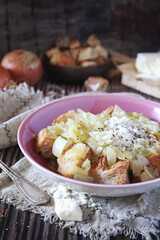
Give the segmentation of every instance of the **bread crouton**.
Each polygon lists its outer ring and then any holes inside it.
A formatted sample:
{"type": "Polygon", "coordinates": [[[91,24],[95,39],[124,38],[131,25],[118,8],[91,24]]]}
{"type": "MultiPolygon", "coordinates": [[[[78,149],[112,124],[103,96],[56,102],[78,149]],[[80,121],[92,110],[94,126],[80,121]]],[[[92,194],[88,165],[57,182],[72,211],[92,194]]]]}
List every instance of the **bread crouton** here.
{"type": "Polygon", "coordinates": [[[90,174],[94,173],[93,174],[99,170],[100,170],[104,171],[107,167],[107,157],[106,156],[102,156],[101,158],[100,156],[98,163],[93,163],[91,168],[89,172],[90,174]]]}
{"type": "Polygon", "coordinates": [[[74,49],[70,49],[70,54],[72,58],[76,61],[77,61],[80,50],[80,48],[74,48],[76,49],[72,48],[74,49]]]}
{"type": "Polygon", "coordinates": [[[68,56],[71,57],[70,52],[68,49],[66,50],[64,50],[63,53],[64,53],[68,56]]]}
{"type": "Polygon", "coordinates": [[[60,52],[59,48],[55,47],[56,48],[52,48],[46,51],[46,56],[49,58],[51,58],[54,54],[58,54],[56,53],[60,52]]]}
{"type": "Polygon", "coordinates": [[[54,65],[63,66],[75,66],[76,64],[74,60],[69,56],[66,54],[62,52],[58,52],[58,53],[53,54],[50,60],[50,63],[54,65]]]}
{"type": "Polygon", "coordinates": [[[90,171],[90,176],[94,177],[94,181],[95,183],[106,184],[114,184],[112,185],[120,184],[124,184],[129,183],[128,170],[129,166],[129,162],[128,160],[126,161],[119,161],[114,164],[110,167],[106,169],[104,169],[104,167],[103,163],[101,167],[99,167],[95,168],[90,171]]]}
{"type": "Polygon", "coordinates": [[[108,59],[109,53],[107,49],[100,45],[98,45],[92,49],[96,52],[97,56],[101,56],[102,57],[106,60],[108,59]]]}
{"type": "Polygon", "coordinates": [[[95,77],[90,77],[85,81],[84,86],[84,87],[87,92],[96,91],[101,91],[106,92],[108,87],[108,83],[109,84],[108,80],[102,77],[97,76],[95,77]]]}
{"type": "Polygon", "coordinates": [[[155,169],[156,169],[159,175],[160,175],[160,155],[154,155],[149,157],[148,156],[148,161],[150,166],[155,169]]]}
{"type": "MultiPolygon", "coordinates": [[[[36,135],[34,143],[34,147],[35,151],[41,155],[43,157],[47,159],[53,159],[55,158],[52,152],[52,147],[55,140],[51,138],[48,137],[48,129],[46,128],[44,129],[43,129],[36,135]]],[[[65,122],[66,122],[68,118],[73,118],[75,113],[75,111],[71,110],[66,113],[61,115],[56,119],[53,121],[52,126],[56,124],[56,123],[65,122]]]]}
{"type": "Polygon", "coordinates": [[[76,39],[68,36],[60,36],[62,37],[58,37],[56,40],[56,47],[60,48],[61,50],[66,49],[74,48],[78,48],[80,47],[80,43],[79,40],[76,39]]]}
{"type": "Polygon", "coordinates": [[[87,47],[85,48],[81,48],[79,52],[78,58],[78,62],[86,61],[87,60],[93,60],[97,58],[98,56],[98,51],[96,51],[92,48],[91,47],[87,47]]]}
{"type": "Polygon", "coordinates": [[[61,115],[56,118],[58,119],[56,119],[52,122],[52,126],[58,123],[63,122],[65,123],[65,121],[66,123],[68,118],[72,118],[73,120],[75,113],[75,111],[73,110],[71,110],[69,111],[68,112],[61,115]]]}
{"type": "Polygon", "coordinates": [[[71,49],[80,48],[81,46],[81,45],[78,39],[72,38],[70,38],[69,45],[70,50],[71,49]]]}
{"type": "Polygon", "coordinates": [[[92,36],[91,34],[85,43],[84,46],[87,46],[94,47],[100,44],[101,44],[101,40],[97,38],[93,33],[92,36]]]}
{"type": "Polygon", "coordinates": [[[90,159],[92,158],[94,154],[91,148],[87,145],[83,143],[77,143],[72,146],[60,155],[60,157],[58,157],[57,162],[59,167],[58,168],[58,172],[64,176],[71,178],[75,177],[74,176],[74,174],[72,170],[74,169],[74,166],[82,168],[81,167],[82,165],[86,159],[90,159]]]}
{"type": "Polygon", "coordinates": [[[47,136],[48,130],[48,129],[44,128],[46,129],[43,129],[36,135],[34,143],[34,148],[36,152],[40,154],[43,158],[50,159],[54,159],[54,157],[52,153],[52,146],[54,142],[54,139],[52,139],[47,136]]]}

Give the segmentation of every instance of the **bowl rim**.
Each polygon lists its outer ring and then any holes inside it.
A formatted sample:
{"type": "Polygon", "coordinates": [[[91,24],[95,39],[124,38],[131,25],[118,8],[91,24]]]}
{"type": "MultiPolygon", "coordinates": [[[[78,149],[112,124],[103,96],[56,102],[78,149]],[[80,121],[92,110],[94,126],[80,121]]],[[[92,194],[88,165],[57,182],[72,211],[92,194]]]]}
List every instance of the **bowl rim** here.
{"type": "Polygon", "coordinates": [[[85,182],[72,179],[63,176],[49,169],[42,166],[38,163],[31,157],[27,154],[23,147],[22,136],[22,134],[27,123],[30,119],[40,111],[53,104],[54,105],[67,99],[79,98],[88,97],[95,97],[105,95],[107,96],[122,97],[127,100],[127,99],[132,100],[138,99],[139,100],[143,103],[147,103],[156,106],[160,108],[160,103],[150,100],[143,98],[138,98],[134,96],[124,95],[116,93],[92,93],[94,94],[86,93],[78,94],[76,94],[62,97],[62,98],[54,100],[50,102],[45,104],[38,109],[33,112],[23,120],[19,127],[17,135],[18,144],[21,150],[24,155],[29,161],[32,164],[42,171],[55,176],[58,180],[66,181],[72,183],[72,184],[76,184],[87,187],[94,187],[96,192],[97,187],[98,188],[107,189],[126,189],[130,188],[131,189],[148,185],[149,184],[156,183],[160,183],[160,178],[158,178],[151,180],[143,182],[134,183],[117,185],[111,184],[101,184],[85,182]]]}

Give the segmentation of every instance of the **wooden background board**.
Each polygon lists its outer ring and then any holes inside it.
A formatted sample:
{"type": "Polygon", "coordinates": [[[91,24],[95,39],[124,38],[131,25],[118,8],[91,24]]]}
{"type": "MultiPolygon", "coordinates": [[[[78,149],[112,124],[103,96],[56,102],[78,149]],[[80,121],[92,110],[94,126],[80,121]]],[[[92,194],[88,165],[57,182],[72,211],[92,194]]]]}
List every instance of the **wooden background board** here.
{"type": "Polygon", "coordinates": [[[156,51],[160,49],[160,20],[159,16],[160,8],[160,0],[124,0],[126,1],[116,0],[113,1],[109,0],[89,0],[83,1],[75,0],[76,1],[67,0],[0,0],[0,58],[7,52],[5,51],[20,48],[24,48],[32,50],[39,53],[58,35],[71,35],[76,37],[83,41],[91,34],[94,33],[103,40],[104,45],[111,48],[116,51],[133,56],[140,51],[156,51]]]}
{"type": "Polygon", "coordinates": [[[127,62],[129,63],[122,64],[117,67],[122,71],[121,84],[122,84],[128,87],[130,87],[141,92],[149,95],[150,96],[154,97],[158,99],[160,99],[160,86],[154,86],[145,81],[141,79],[137,79],[137,75],[138,73],[135,67],[135,62],[127,62]]]}
{"type": "MultiPolygon", "coordinates": [[[[71,35],[76,37],[83,41],[92,33],[96,34],[103,42],[105,46],[113,50],[133,56],[140,51],[157,51],[160,47],[160,0],[124,0],[88,0],[84,1],[76,0],[75,1],[67,0],[0,0],[0,58],[9,51],[19,48],[23,48],[34,51],[40,55],[52,40],[59,35],[71,35]]],[[[67,229],[59,228],[55,225],[42,221],[41,216],[33,213],[20,211],[14,207],[1,202],[0,207],[0,240],[29,240],[33,239],[38,240],[82,240],[86,239],[81,236],[71,234],[67,229]]],[[[83,84],[55,84],[47,74],[44,74],[43,78],[36,87],[42,90],[45,95],[48,91],[53,90],[57,93],[56,98],[84,91],[83,84]]],[[[9,167],[16,162],[23,156],[18,146],[9,148],[0,151],[0,157],[9,167]]],[[[121,85],[121,79],[117,77],[109,81],[108,92],[128,92],[139,93],[135,90],[121,85]]],[[[130,238],[123,235],[119,235],[111,238],[111,240],[129,240],[130,238]]],[[[159,100],[144,94],[140,94],[151,100],[159,101],[159,100]]],[[[142,238],[139,234],[136,239],[141,240],[142,238]]]]}

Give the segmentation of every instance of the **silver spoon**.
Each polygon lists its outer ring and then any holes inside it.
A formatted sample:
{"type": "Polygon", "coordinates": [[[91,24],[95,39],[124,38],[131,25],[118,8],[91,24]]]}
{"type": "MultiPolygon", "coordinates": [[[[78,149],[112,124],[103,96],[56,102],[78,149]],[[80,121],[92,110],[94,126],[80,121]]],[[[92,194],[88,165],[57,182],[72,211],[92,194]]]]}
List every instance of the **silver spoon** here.
{"type": "Polygon", "coordinates": [[[34,205],[40,205],[45,203],[49,201],[50,200],[50,196],[45,192],[35,185],[22,177],[16,173],[3,162],[0,159],[0,168],[2,168],[5,172],[12,180],[15,184],[18,190],[23,197],[30,203],[34,205]]]}

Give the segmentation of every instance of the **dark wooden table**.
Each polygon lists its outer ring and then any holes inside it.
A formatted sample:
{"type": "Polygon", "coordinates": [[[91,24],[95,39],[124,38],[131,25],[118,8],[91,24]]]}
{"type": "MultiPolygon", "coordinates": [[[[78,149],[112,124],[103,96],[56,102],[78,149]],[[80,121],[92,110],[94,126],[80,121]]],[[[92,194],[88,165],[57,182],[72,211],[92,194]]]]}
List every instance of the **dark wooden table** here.
{"type": "MultiPolygon", "coordinates": [[[[35,52],[40,55],[42,51],[53,38],[58,35],[72,35],[84,41],[90,34],[94,33],[98,35],[107,47],[135,56],[138,51],[158,51],[160,44],[160,17],[159,19],[160,4],[159,0],[143,2],[143,0],[137,1],[105,1],[92,0],[86,1],[72,1],[68,0],[54,1],[48,0],[42,1],[33,0],[17,1],[2,0],[0,8],[0,58],[9,51],[19,48],[24,48],[35,52]]],[[[32,239],[39,240],[72,240],[80,240],[85,239],[81,236],[69,233],[68,229],[63,229],[42,220],[40,215],[29,212],[23,212],[10,205],[0,202],[0,240],[28,240],[32,239]]],[[[44,74],[42,81],[35,87],[45,92],[44,94],[50,90],[55,90],[57,93],[57,98],[63,95],[67,95],[84,91],[83,84],[55,84],[48,75],[44,74]],[[61,91],[63,88],[63,94],[61,91]]],[[[18,146],[0,150],[0,158],[10,167],[19,160],[23,155],[18,146]]],[[[108,92],[130,92],[139,93],[121,85],[120,78],[110,80],[108,92]]],[[[129,239],[131,238],[120,235],[110,239],[116,240],[129,239]]],[[[142,95],[149,99],[154,100],[159,102],[159,100],[143,94],[142,95]]],[[[143,239],[139,235],[137,239],[143,239]]]]}

